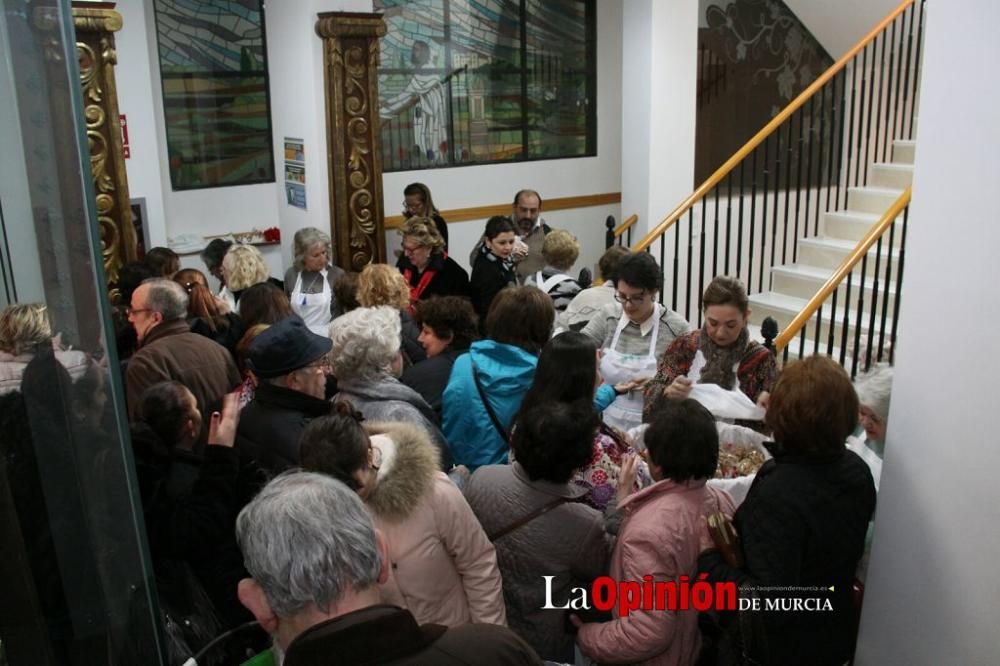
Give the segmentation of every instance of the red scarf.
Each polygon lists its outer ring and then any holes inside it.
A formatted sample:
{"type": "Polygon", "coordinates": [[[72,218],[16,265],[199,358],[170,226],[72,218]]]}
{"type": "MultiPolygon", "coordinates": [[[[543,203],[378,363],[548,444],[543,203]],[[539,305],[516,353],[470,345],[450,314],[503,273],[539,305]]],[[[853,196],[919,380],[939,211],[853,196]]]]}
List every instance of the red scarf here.
{"type": "MultiPolygon", "coordinates": [[[[425,269],[416,286],[410,286],[410,310],[412,315],[414,309],[414,304],[418,301],[429,284],[435,276],[437,271],[429,268],[425,269]]],[[[412,264],[403,270],[403,275],[406,280],[407,285],[411,285],[412,274],[415,267],[412,264]]],[[[447,259],[447,253],[443,253],[444,259],[447,259]]]]}

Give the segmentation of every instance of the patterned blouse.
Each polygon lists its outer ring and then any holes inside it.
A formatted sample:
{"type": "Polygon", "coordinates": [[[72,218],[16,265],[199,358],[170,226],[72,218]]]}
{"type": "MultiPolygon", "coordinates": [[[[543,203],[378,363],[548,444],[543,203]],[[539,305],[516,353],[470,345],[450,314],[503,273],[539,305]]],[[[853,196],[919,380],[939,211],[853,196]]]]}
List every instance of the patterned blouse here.
{"type": "MultiPolygon", "coordinates": [[[[688,374],[699,347],[701,331],[697,330],[678,338],[669,346],[660,359],[655,377],[647,383],[644,394],[643,422],[649,422],[665,388],[677,377],[688,374]]],[[[770,392],[776,382],[778,372],[775,357],[768,349],[756,341],[750,340],[742,357],[737,373],[740,390],[755,402],[760,394],[765,391],[770,392]]]]}
{"type": "MultiPolygon", "coordinates": [[[[588,493],[581,498],[583,502],[602,512],[616,495],[623,457],[627,454],[637,455],[635,449],[627,442],[622,434],[603,424],[594,440],[592,460],[572,477],[571,483],[586,489],[588,493]]],[[[636,467],[636,478],[634,492],[653,484],[646,462],[640,459],[636,467]]]]}

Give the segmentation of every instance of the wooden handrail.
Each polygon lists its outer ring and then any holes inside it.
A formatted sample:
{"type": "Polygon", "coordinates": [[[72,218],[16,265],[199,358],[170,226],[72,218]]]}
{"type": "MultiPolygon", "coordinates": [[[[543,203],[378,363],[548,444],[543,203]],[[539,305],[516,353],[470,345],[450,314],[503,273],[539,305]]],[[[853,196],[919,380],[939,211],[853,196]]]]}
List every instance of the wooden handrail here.
{"type": "Polygon", "coordinates": [[[896,200],[858,243],[854,249],[843,261],[835,272],[782,332],[777,337],[774,342],[775,348],[780,351],[790,342],[852,270],[909,204],[911,199],[912,186],[909,186],[896,200]]]}
{"type": "MultiPolygon", "coordinates": [[[[621,203],[621,192],[612,192],[593,195],[585,195],[547,199],[543,201],[542,213],[560,210],[566,210],[621,203]]],[[[449,223],[467,221],[481,221],[495,215],[510,215],[512,211],[512,203],[504,203],[491,205],[458,209],[441,210],[440,214],[449,223]]],[[[406,219],[403,215],[385,216],[384,225],[386,229],[400,228],[406,219]]]]}
{"type": "Polygon", "coordinates": [[[616,238],[622,235],[626,231],[634,225],[638,220],[638,214],[633,214],[624,220],[623,223],[613,230],[613,234],[616,238]]]}
{"type": "Polygon", "coordinates": [[[830,80],[845,67],[847,63],[904,11],[913,4],[914,0],[903,0],[899,6],[895,9],[829,68],[735,153],[690,195],[640,241],[634,251],[644,251],[660,236],[664,234],[685,212],[701,199],[724,178],[759,145],[830,80]]]}

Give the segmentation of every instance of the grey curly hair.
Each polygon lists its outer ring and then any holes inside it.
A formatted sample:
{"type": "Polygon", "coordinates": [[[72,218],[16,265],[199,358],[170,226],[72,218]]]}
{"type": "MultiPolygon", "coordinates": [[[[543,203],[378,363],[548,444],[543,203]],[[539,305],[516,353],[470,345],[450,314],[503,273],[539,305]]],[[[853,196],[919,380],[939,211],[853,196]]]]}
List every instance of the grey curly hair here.
{"type": "Polygon", "coordinates": [[[400,311],[387,305],[371,308],[358,308],[333,320],[330,326],[330,337],[333,343],[329,358],[333,373],[340,380],[371,381],[390,374],[392,363],[400,352],[401,340],[400,311]]]}

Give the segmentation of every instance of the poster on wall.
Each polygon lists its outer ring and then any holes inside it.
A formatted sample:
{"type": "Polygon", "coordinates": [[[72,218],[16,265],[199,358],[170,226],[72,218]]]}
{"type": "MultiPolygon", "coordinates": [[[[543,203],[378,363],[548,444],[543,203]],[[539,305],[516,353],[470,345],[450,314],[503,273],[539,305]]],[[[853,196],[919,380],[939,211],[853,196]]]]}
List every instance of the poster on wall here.
{"type": "Polygon", "coordinates": [[[302,139],[285,137],[284,142],[285,164],[285,181],[286,199],[288,204],[306,210],[304,148],[302,139]]]}

